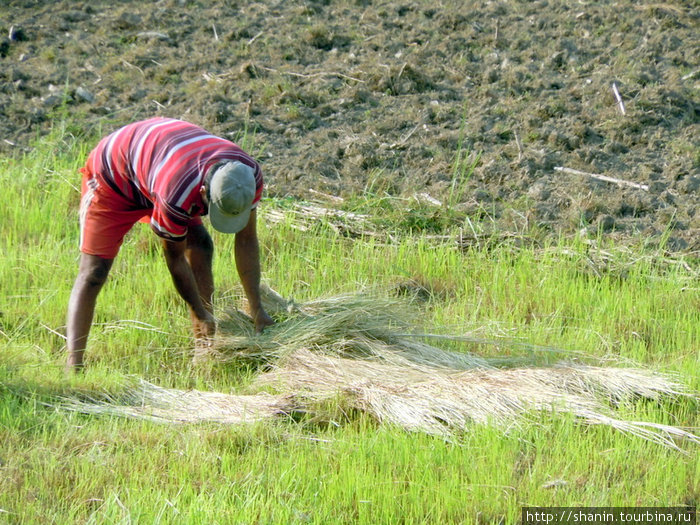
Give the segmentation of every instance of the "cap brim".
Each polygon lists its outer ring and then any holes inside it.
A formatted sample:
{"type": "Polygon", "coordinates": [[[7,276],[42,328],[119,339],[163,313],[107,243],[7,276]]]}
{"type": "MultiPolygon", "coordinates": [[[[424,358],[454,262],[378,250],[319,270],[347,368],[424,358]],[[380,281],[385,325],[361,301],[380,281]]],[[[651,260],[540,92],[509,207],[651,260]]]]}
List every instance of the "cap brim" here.
{"type": "Polygon", "coordinates": [[[210,205],[209,210],[209,217],[213,228],[220,232],[229,234],[240,232],[248,224],[251,212],[251,208],[250,207],[239,214],[235,215],[226,214],[214,205],[210,205]]]}

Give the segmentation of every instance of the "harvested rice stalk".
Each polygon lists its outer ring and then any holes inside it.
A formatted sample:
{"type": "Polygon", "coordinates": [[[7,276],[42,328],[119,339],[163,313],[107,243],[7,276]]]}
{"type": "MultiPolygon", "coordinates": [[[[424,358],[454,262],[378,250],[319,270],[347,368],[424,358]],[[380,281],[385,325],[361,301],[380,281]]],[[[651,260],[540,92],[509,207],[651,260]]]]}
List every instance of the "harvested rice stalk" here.
{"type": "Polygon", "coordinates": [[[541,410],[570,413],[590,424],[603,424],[673,448],[678,448],[672,438],[684,438],[700,444],[700,437],[678,428],[654,423],[625,421],[611,417],[611,408],[600,401],[601,394],[622,403],[638,396],[655,399],[665,396],[687,395],[678,384],[661,376],[634,369],[608,369],[596,367],[567,365],[543,368],[453,370],[333,357],[302,350],[289,356],[274,370],[259,376],[256,386],[273,386],[284,392],[294,392],[297,400],[310,411],[322,401],[343,396],[352,408],[369,413],[379,421],[392,423],[408,430],[446,436],[465,429],[471,424],[493,424],[505,428],[534,412],[541,410]]]}
{"type": "Polygon", "coordinates": [[[88,414],[117,416],[171,423],[184,423],[215,422],[229,424],[251,423],[289,413],[294,410],[293,398],[282,395],[273,395],[263,392],[253,395],[233,395],[216,392],[193,390],[183,390],[163,388],[141,379],[136,386],[127,389],[123,397],[128,397],[128,402],[120,404],[103,399],[94,401],[65,398],[57,405],[61,408],[88,414]]]}
{"type": "Polygon", "coordinates": [[[662,376],[638,369],[618,369],[573,365],[561,365],[548,368],[488,369],[452,370],[408,362],[390,363],[383,360],[346,358],[299,350],[287,356],[271,371],[260,375],[252,386],[257,393],[250,395],[229,395],[215,392],[189,391],[162,388],[144,381],[125,391],[119,402],[105,398],[98,401],[63,399],[61,408],[92,414],[109,415],[176,423],[216,422],[228,424],[248,423],[282,416],[301,411],[313,414],[318,421],[324,419],[325,401],[341,399],[345,407],[364,412],[383,422],[396,425],[410,431],[417,431],[449,438],[475,424],[493,424],[501,428],[507,428],[529,418],[536,411],[570,413],[587,423],[604,425],[679,450],[676,440],[682,439],[700,444],[700,437],[677,427],[642,421],[627,421],[612,416],[612,407],[603,402],[607,398],[618,404],[639,396],[657,399],[667,396],[688,395],[679,384],[662,376]],[[263,391],[271,386],[280,391],[276,396],[263,391]]]}
{"type": "Polygon", "coordinates": [[[262,293],[264,306],[269,313],[286,313],[287,318],[258,335],[254,334],[251,323],[244,314],[237,311],[229,312],[227,317],[221,323],[221,333],[210,352],[211,356],[220,361],[250,360],[254,361],[273,362],[300,349],[311,349],[324,354],[371,359],[383,359],[390,362],[405,361],[428,365],[462,369],[489,366],[487,360],[467,353],[446,351],[421,341],[414,334],[404,335],[418,325],[418,315],[406,301],[361,294],[343,295],[299,304],[286,300],[269,288],[264,288],[262,293]]]}

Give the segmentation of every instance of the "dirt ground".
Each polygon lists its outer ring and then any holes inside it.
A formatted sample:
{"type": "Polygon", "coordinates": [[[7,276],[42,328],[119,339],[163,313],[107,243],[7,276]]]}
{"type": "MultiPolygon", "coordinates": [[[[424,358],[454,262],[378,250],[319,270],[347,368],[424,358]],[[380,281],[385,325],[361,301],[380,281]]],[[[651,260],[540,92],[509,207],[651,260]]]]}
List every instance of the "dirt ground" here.
{"type": "Polygon", "coordinates": [[[253,139],[272,196],[318,197],[309,190],[345,197],[360,193],[406,197],[421,205],[451,206],[482,226],[513,233],[572,234],[584,228],[630,242],[664,243],[669,251],[700,251],[700,30],[700,11],[689,2],[513,0],[480,2],[460,0],[413,1],[325,0],[198,1],[4,0],[0,14],[0,154],[20,151],[58,122],[66,122],[74,133],[106,132],[135,119],[162,114],[189,120],[225,137],[253,139]],[[587,174],[599,174],[638,186],[595,179],[587,174]]]}

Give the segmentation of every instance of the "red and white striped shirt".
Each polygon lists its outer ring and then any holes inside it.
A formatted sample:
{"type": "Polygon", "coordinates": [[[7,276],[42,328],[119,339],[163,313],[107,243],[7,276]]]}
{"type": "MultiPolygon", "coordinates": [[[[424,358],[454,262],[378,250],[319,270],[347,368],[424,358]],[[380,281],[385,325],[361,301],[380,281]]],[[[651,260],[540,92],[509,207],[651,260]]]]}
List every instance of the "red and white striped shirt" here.
{"type": "Polygon", "coordinates": [[[133,203],[135,209],[145,209],[151,216],[151,226],[157,235],[170,239],[184,238],[189,221],[204,211],[200,190],[207,172],[214,164],[224,161],[238,161],[253,168],[256,182],[256,193],[253,203],[255,207],[260,199],[263,185],[262,172],[257,162],[233,142],[214,136],[196,125],[180,120],[158,117],[130,124],[103,138],[90,155],[83,171],[88,177],[95,177],[125,199],[133,203]]]}

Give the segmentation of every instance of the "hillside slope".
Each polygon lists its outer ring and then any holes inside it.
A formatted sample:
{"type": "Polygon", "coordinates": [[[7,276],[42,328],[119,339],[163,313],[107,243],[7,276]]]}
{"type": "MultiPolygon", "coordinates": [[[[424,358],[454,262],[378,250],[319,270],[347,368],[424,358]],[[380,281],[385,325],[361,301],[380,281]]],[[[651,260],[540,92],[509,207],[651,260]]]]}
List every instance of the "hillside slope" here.
{"type": "Polygon", "coordinates": [[[474,223],[498,231],[572,233],[586,227],[628,240],[668,238],[667,248],[682,251],[700,250],[700,126],[698,118],[700,77],[700,14],[685,2],[641,3],[633,1],[561,2],[552,0],[484,2],[445,0],[434,2],[343,0],[250,2],[163,0],[157,2],[8,0],[0,10],[0,114],[0,152],[18,152],[60,120],[76,133],[100,134],[135,119],[164,115],[186,119],[237,141],[246,132],[263,164],[271,196],[309,196],[309,189],[341,196],[364,192],[410,197],[425,194],[468,215],[474,223]],[[556,167],[563,167],[643,185],[644,189],[603,181],[556,167]]]}

